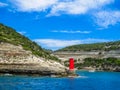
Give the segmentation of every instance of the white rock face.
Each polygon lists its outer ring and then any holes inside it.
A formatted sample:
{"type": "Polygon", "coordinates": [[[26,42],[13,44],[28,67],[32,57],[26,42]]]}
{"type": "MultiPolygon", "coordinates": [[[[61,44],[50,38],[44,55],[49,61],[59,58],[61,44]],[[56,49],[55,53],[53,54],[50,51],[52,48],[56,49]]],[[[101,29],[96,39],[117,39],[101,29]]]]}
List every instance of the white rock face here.
{"type": "MultiPolygon", "coordinates": [[[[9,66],[11,67],[10,69],[14,68],[19,70],[20,69],[25,70],[23,69],[28,70],[37,70],[43,72],[41,71],[45,72],[47,71],[49,72],[61,74],[59,73],[66,73],[66,67],[57,62],[50,60],[45,60],[44,58],[33,55],[32,52],[24,50],[22,47],[23,46],[16,46],[11,44],[5,43],[0,43],[0,64],[7,64],[11,65],[10,64],[14,66],[15,67],[9,66]],[[29,66],[25,66],[25,67],[24,69],[22,65],[27,65],[29,66]],[[17,67],[15,66],[16,64],[17,66],[17,67]]],[[[2,69],[8,69],[10,68],[6,68],[5,65],[0,67],[2,67],[2,69]]]]}
{"type": "Polygon", "coordinates": [[[106,51],[102,51],[96,50],[98,51],[86,51],[72,52],[73,51],[69,52],[65,51],[67,52],[55,52],[54,55],[55,55],[59,58],[64,61],[69,60],[70,57],[71,59],[71,57],[77,60],[82,61],[86,58],[106,58],[111,57],[120,58],[120,50],[116,50],[106,51]]]}

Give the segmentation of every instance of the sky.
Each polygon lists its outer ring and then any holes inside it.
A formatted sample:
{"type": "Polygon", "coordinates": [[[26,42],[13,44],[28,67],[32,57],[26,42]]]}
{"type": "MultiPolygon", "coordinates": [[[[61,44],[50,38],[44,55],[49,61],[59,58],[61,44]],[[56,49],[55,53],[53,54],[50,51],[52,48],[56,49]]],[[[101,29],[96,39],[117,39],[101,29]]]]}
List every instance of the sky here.
{"type": "Polygon", "coordinates": [[[24,35],[29,38],[33,41],[37,42],[38,44],[44,48],[49,49],[55,50],[68,46],[78,44],[92,43],[103,42],[115,41],[120,40],[120,0],[0,0],[0,23],[4,23],[3,24],[13,28],[18,32],[23,35],[24,35]]]}

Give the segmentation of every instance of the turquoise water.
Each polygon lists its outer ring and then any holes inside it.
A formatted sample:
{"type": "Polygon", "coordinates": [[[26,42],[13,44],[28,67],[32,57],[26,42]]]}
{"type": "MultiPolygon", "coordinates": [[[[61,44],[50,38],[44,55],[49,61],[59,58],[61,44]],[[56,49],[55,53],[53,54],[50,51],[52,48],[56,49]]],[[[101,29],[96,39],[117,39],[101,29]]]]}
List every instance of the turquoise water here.
{"type": "Polygon", "coordinates": [[[78,78],[58,78],[42,77],[25,76],[0,76],[0,90],[120,90],[120,73],[116,72],[92,72],[82,71],[78,71],[76,72],[82,76],[78,78]]]}

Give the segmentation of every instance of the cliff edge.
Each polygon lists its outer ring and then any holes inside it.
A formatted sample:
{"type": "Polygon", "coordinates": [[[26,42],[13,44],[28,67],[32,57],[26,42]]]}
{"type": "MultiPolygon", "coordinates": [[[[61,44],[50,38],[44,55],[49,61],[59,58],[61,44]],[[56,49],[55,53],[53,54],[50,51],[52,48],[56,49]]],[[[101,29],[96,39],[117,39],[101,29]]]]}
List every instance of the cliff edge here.
{"type": "Polygon", "coordinates": [[[48,75],[54,75],[63,76],[67,75],[66,67],[62,65],[58,62],[59,60],[58,58],[52,55],[50,55],[50,53],[41,48],[41,47],[34,42],[33,42],[24,36],[18,33],[13,29],[9,27],[5,26],[2,24],[0,24],[0,73],[4,73],[19,74],[31,74],[48,75]]]}

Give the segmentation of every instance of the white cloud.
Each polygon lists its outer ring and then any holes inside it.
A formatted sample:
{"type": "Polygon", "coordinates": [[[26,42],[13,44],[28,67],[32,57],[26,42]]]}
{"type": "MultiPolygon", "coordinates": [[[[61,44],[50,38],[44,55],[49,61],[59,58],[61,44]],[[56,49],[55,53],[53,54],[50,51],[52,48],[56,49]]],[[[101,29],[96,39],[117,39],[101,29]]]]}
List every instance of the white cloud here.
{"type": "Polygon", "coordinates": [[[14,4],[18,11],[28,12],[35,11],[39,12],[40,11],[44,11],[49,8],[49,7],[57,2],[57,0],[12,0],[10,1],[14,4]]]}
{"type": "Polygon", "coordinates": [[[18,31],[18,33],[22,34],[20,35],[25,35],[27,33],[24,31],[18,31]]]}
{"type": "Polygon", "coordinates": [[[88,12],[88,11],[92,9],[96,9],[100,8],[105,5],[108,4],[109,4],[115,0],[74,0],[68,1],[68,0],[65,2],[58,2],[52,7],[49,15],[48,16],[56,15],[57,16],[61,14],[74,14],[72,15],[80,14],[84,14],[88,12]]]}
{"type": "Polygon", "coordinates": [[[46,48],[52,49],[56,49],[61,48],[72,45],[81,44],[89,43],[102,42],[111,41],[109,40],[101,39],[97,39],[87,38],[89,39],[77,40],[64,40],[50,39],[37,39],[33,41],[37,42],[40,46],[41,45],[46,48]]]}
{"type": "Polygon", "coordinates": [[[0,2],[0,7],[4,7],[8,5],[8,4],[0,2]]]}
{"type": "Polygon", "coordinates": [[[75,33],[88,34],[92,32],[90,31],[79,31],[81,30],[74,31],[70,30],[72,31],[64,30],[58,30],[60,31],[56,30],[54,30],[50,32],[61,33],[68,33],[75,34],[75,33]]]}
{"type": "Polygon", "coordinates": [[[49,9],[50,13],[47,15],[50,16],[64,14],[83,14],[92,9],[96,9],[100,8],[105,5],[108,4],[112,3],[115,0],[10,0],[15,7],[18,11],[29,12],[34,11],[38,12],[45,11],[49,9]]]}
{"type": "Polygon", "coordinates": [[[75,44],[80,43],[80,41],[78,40],[63,40],[49,39],[39,39],[35,40],[35,41],[41,44],[43,44],[48,47],[62,47],[75,44]]]}
{"type": "Polygon", "coordinates": [[[120,22],[120,11],[103,11],[96,13],[94,16],[96,17],[95,21],[97,24],[98,25],[103,28],[108,28],[108,26],[118,24],[116,23],[120,22]]]}

